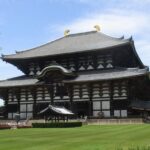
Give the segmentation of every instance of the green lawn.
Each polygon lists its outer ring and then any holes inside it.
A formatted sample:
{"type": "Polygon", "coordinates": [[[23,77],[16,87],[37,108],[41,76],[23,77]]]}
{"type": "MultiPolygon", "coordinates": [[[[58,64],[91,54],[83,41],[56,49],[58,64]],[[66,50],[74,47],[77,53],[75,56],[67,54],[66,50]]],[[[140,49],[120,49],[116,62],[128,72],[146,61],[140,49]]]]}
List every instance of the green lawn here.
{"type": "Polygon", "coordinates": [[[129,147],[138,146],[150,146],[150,125],[106,125],[108,126],[103,125],[101,126],[85,126],[76,128],[50,129],[28,129],[0,130],[0,150],[114,150],[120,147],[122,147],[125,149],[129,147]]]}

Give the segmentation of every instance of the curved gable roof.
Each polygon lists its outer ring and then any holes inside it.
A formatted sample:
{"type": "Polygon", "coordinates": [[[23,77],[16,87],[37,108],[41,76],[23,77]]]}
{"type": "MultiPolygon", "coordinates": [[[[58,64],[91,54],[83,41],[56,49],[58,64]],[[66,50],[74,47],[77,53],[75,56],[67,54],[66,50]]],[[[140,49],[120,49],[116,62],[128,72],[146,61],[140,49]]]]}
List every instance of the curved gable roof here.
{"type": "Polygon", "coordinates": [[[41,46],[30,49],[25,51],[17,52],[16,54],[8,55],[4,55],[1,57],[5,60],[14,59],[28,59],[32,58],[49,56],[56,55],[74,53],[86,51],[95,50],[99,49],[100,50],[102,49],[114,47],[126,44],[130,42],[130,39],[118,38],[114,38],[104,34],[100,32],[94,31],[90,31],[92,32],[86,32],[82,33],[72,34],[69,35],[56,40],[48,43],[41,46]]]}
{"type": "Polygon", "coordinates": [[[40,79],[44,78],[47,73],[53,71],[60,71],[60,73],[66,76],[70,76],[75,77],[76,76],[72,71],[68,70],[65,68],[61,66],[57,65],[50,65],[52,66],[45,67],[37,77],[39,79],[40,79]]]}

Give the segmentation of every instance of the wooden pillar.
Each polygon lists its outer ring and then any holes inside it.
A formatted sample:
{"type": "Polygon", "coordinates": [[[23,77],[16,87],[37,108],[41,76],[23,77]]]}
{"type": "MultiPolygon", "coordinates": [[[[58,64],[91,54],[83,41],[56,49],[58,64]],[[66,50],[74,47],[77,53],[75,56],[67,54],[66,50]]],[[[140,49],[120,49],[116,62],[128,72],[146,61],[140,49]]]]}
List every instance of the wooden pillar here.
{"type": "Polygon", "coordinates": [[[72,112],[73,110],[73,85],[67,85],[68,93],[68,94],[70,101],[70,108],[72,112]]]}
{"type": "Polygon", "coordinates": [[[90,83],[86,86],[88,86],[88,90],[89,102],[89,115],[92,116],[93,116],[93,103],[92,99],[93,95],[93,87],[91,83],[90,83]]]}
{"type": "Polygon", "coordinates": [[[17,110],[20,115],[20,89],[18,88],[14,90],[16,91],[14,92],[16,96],[17,100],[18,106],[17,110]]]}
{"type": "Polygon", "coordinates": [[[49,91],[48,89],[50,95],[51,101],[52,106],[54,102],[54,87],[53,83],[50,83],[48,87],[49,91]]]}
{"type": "MultiPolygon", "coordinates": [[[[3,96],[5,109],[4,116],[5,119],[8,119],[8,90],[7,88],[6,93],[4,92],[3,94],[5,95],[3,96]]],[[[3,91],[2,90],[2,92],[3,92],[3,91]]]]}
{"type": "Polygon", "coordinates": [[[64,91],[65,92],[64,90],[65,86],[64,88],[63,83],[60,83],[60,87],[59,85],[60,89],[60,92],[59,90],[60,94],[60,98],[63,100],[64,95],[65,97],[64,93],[65,95],[64,91]]]}
{"type": "Polygon", "coordinates": [[[36,100],[37,96],[36,91],[36,87],[34,87],[31,89],[31,93],[33,98],[33,118],[36,118],[37,117],[36,106],[36,100]]]}
{"type": "Polygon", "coordinates": [[[98,54],[96,52],[95,55],[94,53],[92,57],[94,69],[97,70],[98,64],[98,57],[97,59],[98,54]]]}
{"type": "Polygon", "coordinates": [[[114,117],[114,113],[113,102],[114,88],[114,82],[112,80],[110,83],[110,116],[113,117],[114,117]]]}
{"type": "MultiPolygon", "coordinates": [[[[127,86],[127,94],[128,104],[130,105],[132,100],[134,100],[134,85],[132,85],[132,79],[128,79],[127,86]]],[[[129,114],[129,112],[128,114],[129,110],[128,108],[127,113],[128,116],[129,114]]],[[[132,114],[131,113],[131,115],[132,115],[132,114]]]]}
{"type": "Polygon", "coordinates": [[[82,84],[79,84],[79,96],[81,100],[83,96],[82,91],[82,84]]]}
{"type": "Polygon", "coordinates": [[[56,120],[56,115],[55,118],[55,123],[57,119],[56,120]]]}
{"type": "Polygon", "coordinates": [[[78,60],[79,56],[75,56],[75,60],[74,58],[75,62],[74,60],[75,66],[75,70],[78,71],[79,69],[79,58],[78,60]]]}

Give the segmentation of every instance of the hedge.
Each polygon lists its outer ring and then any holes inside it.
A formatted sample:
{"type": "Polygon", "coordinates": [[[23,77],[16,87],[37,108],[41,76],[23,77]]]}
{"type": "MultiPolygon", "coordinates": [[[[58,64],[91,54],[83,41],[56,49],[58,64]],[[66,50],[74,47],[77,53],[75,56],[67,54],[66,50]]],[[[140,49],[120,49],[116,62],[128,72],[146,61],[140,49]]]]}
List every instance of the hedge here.
{"type": "Polygon", "coordinates": [[[78,127],[82,126],[82,122],[56,122],[54,123],[32,123],[32,127],[35,128],[63,128],[74,127],[78,127]]]}

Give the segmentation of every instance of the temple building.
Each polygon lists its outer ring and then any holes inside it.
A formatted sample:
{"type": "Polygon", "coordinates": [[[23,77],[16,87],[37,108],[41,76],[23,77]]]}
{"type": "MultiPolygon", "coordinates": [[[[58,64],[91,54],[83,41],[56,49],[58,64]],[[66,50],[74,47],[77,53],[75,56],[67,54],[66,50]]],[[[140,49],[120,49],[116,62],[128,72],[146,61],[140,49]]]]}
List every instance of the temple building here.
{"type": "Polygon", "coordinates": [[[64,107],[70,110],[79,117],[84,116],[97,117],[102,113],[104,118],[140,117],[145,113],[149,113],[150,109],[150,88],[149,71],[148,67],[143,64],[138,55],[135,48],[133,38],[124,39],[124,37],[118,38],[114,38],[97,31],[91,31],[82,33],[70,34],[43,45],[28,50],[16,52],[15,54],[7,55],[2,55],[2,60],[13,65],[23,72],[25,75],[1,81],[0,82],[0,97],[4,100],[5,106],[4,116],[9,119],[13,119],[16,113],[20,113],[21,119],[32,118],[39,118],[38,113],[49,106],[49,105],[54,106],[64,107]]]}

